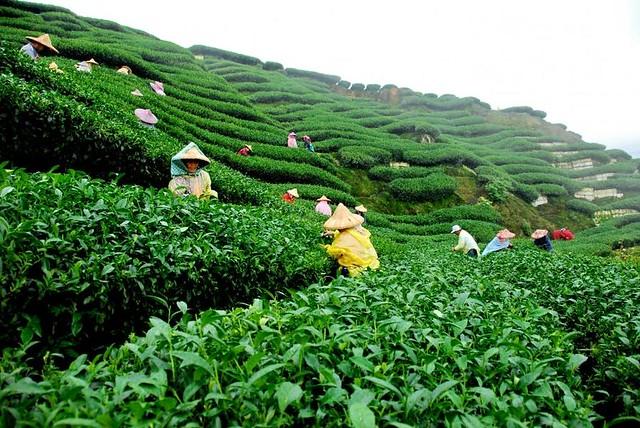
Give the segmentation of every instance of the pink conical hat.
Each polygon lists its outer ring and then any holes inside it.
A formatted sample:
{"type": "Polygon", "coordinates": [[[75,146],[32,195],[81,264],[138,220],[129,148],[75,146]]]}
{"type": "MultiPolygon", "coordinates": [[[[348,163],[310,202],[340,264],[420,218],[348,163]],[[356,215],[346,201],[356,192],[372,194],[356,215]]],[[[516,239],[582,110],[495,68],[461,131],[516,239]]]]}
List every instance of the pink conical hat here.
{"type": "Polygon", "coordinates": [[[497,236],[499,240],[511,239],[515,237],[515,234],[507,229],[502,229],[504,230],[500,230],[496,235],[497,236]]]}
{"type": "Polygon", "coordinates": [[[140,109],[135,109],[134,113],[139,119],[141,121],[145,123],[153,125],[157,123],[158,121],[157,117],[148,109],[142,109],[138,108],[140,109]]]}
{"type": "Polygon", "coordinates": [[[153,81],[155,82],[150,82],[150,85],[153,90],[159,95],[165,95],[163,83],[158,81],[153,81]]]}
{"type": "Polygon", "coordinates": [[[547,235],[548,234],[548,230],[544,229],[537,229],[532,233],[531,238],[535,239],[539,239],[547,235]]]}

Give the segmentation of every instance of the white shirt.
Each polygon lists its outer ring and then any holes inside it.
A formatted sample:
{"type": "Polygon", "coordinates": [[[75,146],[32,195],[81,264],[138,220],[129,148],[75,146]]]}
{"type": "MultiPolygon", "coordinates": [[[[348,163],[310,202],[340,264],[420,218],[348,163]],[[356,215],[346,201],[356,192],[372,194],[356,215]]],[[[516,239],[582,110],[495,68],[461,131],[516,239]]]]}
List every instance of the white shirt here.
{"type": "Polygon", "coordinates": [[[30,56],[32,59],[36,59],[40,56],[39,55],[36,49],[29,43],[28,43],[23,46],[22,45],[21,51],[26,54],[30,56]]]}
{"type": "Polygon", "coordinates": [[[453,248],[456,252],[462,250],[466,255],[470,250],[474,249],[479,252],[479,248],[476,242],[472,236],[465,230],[461,230],[459,234],[459,238],[457,246],[453,248]]]}

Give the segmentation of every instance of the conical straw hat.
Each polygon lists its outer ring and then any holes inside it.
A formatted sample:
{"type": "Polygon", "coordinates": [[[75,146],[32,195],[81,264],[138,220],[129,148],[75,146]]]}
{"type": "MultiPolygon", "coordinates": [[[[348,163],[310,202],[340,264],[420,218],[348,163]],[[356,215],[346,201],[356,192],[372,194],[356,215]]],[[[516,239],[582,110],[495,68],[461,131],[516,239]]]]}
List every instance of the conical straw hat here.
{"type": "Polygon", "coordinates": [[[132,95],[141,97],[144,95],[138,90],[140,89],[134,89],[136,90],[132,91],[131,92],[132,95]]]}
{"type": "Polygon", "coordinates": [[[324,195],[323,195],[319,198],[315,200],[318,202],[325,201],[330,202],[331,200],[324,195]]]}
{"type": "Polygon", "coordinates": [[[548,234],[548,230],[544,229],[537,229],[532,233],[531,238],[535,239],[539,239],[547,235],[548,234]]]}
{"type": "Polygon", "coordinates": [[[243,146],[249,149],[249,151],[252,151],[252,146],[248,144],[246,144],[243,146]]]}
{"type": "Polygon", "coordinates": [[[510,231],[507,229],[502,229],[504,230],[500,230],[496,235],[500,240],[511,239],[515,237],[515,234],[510,231]]]}
{"type": "Polygon", "coordinates": [[[210,164],[210,160],[204,155],[198,147],[194,143],[194,145],[185,151],[181,156],[182,161],[189,160],[197,160],[206,163],[207,165],[210,164]]]}
{"type": "Polygon", "coordinates": [[[157,123],[158,121],[157,117],[148,109],[141,109],[139,108],[134,111],[135,115],[139,118],[139,120],[145,123],[150,124],[152,125],[157,123]]]}
{"type": "Polygon", "coordinates": [[[85,62],[89,64],[95,65],[99,65],[99,63],[93,58],[89,59],[91,60],[85,61],[85,62]]]}
{"type": "Polygon", "coordinates": [[[355,210],[361,212],[366,213],[367,211],[367,210],[363,205],[359,205],[355,207],[355,210]]]}
{"type": "Polygon", "coordinates": [[[56,53],[60,53],[59,52],[55,47],[53,47],[49,34],[43,34],[37,37],[32,37],[30,36],[26,37],[27,40],[36,42],[46,47],[56,53]]]}
{"type": "Polygon", "coordinates": [[[297,188],[292,188],[294,189],[287,190],[286,194],[287,193],[291,194],[289,195],[296,197],[294,198],[299,198],[299,194],[298,193],[297,188]]]}
{"type": "Polygon", "coordinates": [[[338,230],[351,228],[359,225],[363,223],[364,219],[361,217],[351,213],[341,202],[336,208],[333,214],[324,224],[324,229],[334,230],[338,230]]]}
{"type": "Polygon", "coordinates": [[[116,71],[119,73],[129,75],[127,74],[132,74],[132,70],[126,65],[121,67],[116,71]]]}

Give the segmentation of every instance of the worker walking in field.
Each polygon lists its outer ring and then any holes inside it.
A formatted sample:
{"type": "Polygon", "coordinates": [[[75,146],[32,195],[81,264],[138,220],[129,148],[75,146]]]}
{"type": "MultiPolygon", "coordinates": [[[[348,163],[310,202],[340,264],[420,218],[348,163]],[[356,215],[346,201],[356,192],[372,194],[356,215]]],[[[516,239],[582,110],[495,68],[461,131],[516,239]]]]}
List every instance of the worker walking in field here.
{"type": "Polygon", "coordinates": [[[331,244],[324,246],[328,254],[336,260],[341,268],[341,273],[345,275],[354,276],[358,275],[363,271],[367,269],[377,270],[380,265],[378,258],[377,253],[370,240],[371,233],[361,226],[363,219],[352,213],[340,202],[333,214],[324,224],[325,234],[334,236],[331,244]]]}
{"type": "Polygon", "coordinates": [[[499,231],[493,239],[487,245],[483,251],[481,255],[483,257],[493,252],[496,252],[512,248],[512,243],[511,245],[510,239],[514,238],[515,234],[511,232],[507,229],[504,229],[499,231]]]}
{"type": "Polygon", "coordinates": [[[550,239],[549,238],[548,230],[544,229],[537,229],[532,233],[531,238],[533,239],[533,243],[539,248],[549,252],[553,251],[553,247],[550,239]]]}
{"type": "Polygon", "coordinates": [[[195,143],[191,142],[186,146],[171,159],[171,174],[173,178],[170,182],[168,187],[175,195],[184,197],[192,195],[201,199],[218,198],[217,192],[211,189],[211,179],[208,173],[202,169],[210,164],[210,160],[202,152],[195,143]]]}
{"type": "Polygon", "coordinates": [[[452,247],[452,251],[460,251],[465,254],[471,257],[478,257],[479,252],[479,248],[474,238],[468,232],[464,230],[458,225],[453,225],[450,233],[455,233],[458,237],[458,244],[454,247],[452,247]]]}
{"type": "Polygon", "coordinates": [[[43,54],[46,52],[50,52],[58,54],[59,52],[52,44],[49,34],[43,34],[37,37],[28,36],[26,39],[28,43],[22,46],[20,50],[29,56],[34,60],[39,58],[41,54],[43,54]]]}

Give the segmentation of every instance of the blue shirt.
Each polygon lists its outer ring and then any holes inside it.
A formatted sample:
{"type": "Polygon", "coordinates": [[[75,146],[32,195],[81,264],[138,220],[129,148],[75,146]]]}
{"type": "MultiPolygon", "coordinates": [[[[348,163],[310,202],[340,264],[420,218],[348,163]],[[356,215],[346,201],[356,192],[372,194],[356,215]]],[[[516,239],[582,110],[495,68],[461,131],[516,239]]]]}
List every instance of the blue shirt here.
{"type": "Polygon", "coordinates": [[[39,55],[36,49],[29,43],[28,43],[23,46],[22,45],[21,52],[22,52],[28,55],[33,59],[38,59],[39,55]]]}

